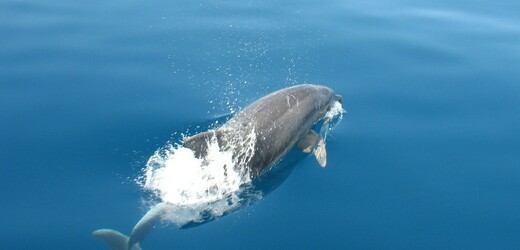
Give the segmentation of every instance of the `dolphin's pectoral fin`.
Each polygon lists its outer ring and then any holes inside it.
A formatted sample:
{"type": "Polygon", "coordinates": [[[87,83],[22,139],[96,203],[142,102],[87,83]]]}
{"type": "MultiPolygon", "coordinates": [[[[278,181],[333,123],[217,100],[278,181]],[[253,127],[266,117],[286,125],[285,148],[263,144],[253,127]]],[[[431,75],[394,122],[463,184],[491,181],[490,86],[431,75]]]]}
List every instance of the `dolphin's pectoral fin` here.
{"type": "Polygon", "coordinates": [[[320,138],[318,134],[314,131],[313,130],[309,130],[309,132],[302,138],[297,142],[297,145],[296,145],[298,149],[305,153],[311,153],[320,138]]]}
{"type": "Polygon", "coordinates": [[[325,144],[324,140],[320,138],[320,139],[316,148],[314,151],[314,154],[318,162],[321,167],[325,167],[326,165],[326,155],[327,155],[326,151],[325,144]]]}
{"type": "Polygon", "coordinates": [[[327,150],[325,150],[325,140],[315,132],[311,128],[307,134],[296,143],[296,147],[304,153],[308,153],[313,152],[321,167],[325,167],[327,164],[327,150]]]}
{"type": "MultiPolygon", "coordinates": [[[[101,230],[97,230],[92,233],[93,236],[101,239],[113,250],[127,250],[129,238],[121,233],[117,231],[109,229],[99,229],[101,230]]],[[[139,243],[137,243],[130,249],[133,250],[141,250],[139,243]]]]}
{"type": "Polygon", "coordinates": [[[298,149],[305,153],[309,153],[313,152],[318,162],[321,167],[325,167],[326,165],[326,153],[325,142],[323,138],[318,135],[315,131],[311,130],[309,130],[309,132],[302,138],[298,141],[296,145],[298,149]]]}

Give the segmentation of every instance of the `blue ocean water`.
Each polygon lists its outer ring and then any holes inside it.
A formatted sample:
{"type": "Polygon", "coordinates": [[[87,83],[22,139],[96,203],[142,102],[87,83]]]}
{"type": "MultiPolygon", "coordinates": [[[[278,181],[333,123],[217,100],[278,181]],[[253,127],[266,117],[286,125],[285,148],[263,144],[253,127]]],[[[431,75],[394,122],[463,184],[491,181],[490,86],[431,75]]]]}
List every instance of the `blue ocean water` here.
{"type": "Polygon", "coordinates": [[[328,139],[328,167],[322,170],[311,157],[300,163],[286,182],[264,199],[251,206],[199,227],[182,230],[170,225],[157,229],[142,243],[143,249],[201,249],[216,248],[249,249],[327,248],[520,249],[520,36],[520,3],[516,1],[360,1],[356,0],[294,1],[55,1],[4,1],[0,3],[0,162],[1,204],[0,249],[107,249],[103,242],[90,236],[92,231],[101,228],[112,228],[128,233],[145,211],[142,202],[143,192],[135,182],[150,155],[170,141],[178,141],[183,133],[201,132],[208,125],[272,91],[299,83],[317,83],[327,85],[343,96],[346,115],[328,139]]]}

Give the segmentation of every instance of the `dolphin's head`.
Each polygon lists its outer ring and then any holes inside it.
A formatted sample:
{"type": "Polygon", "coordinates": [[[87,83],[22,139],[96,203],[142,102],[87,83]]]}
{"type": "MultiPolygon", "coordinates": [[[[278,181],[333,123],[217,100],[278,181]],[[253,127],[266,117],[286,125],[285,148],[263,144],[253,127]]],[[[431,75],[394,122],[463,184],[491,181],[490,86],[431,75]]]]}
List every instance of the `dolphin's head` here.
{"type": "MultiPolygon", "coordinates": [[[[311,95],[311,99],[315,102],[314,111],[307,115],[307,122],[312,123],[311,129],[318,133],[323,140],[325,140],[329,131],[333,129],[342,119],[344,111],[342,107],[343,100],[342,96],[337,94],[331,89],[327,87],[319,85],[312,85],[316,91],[311,95]]],[[[306,112],[310,112],[309,108],[306,112]]]]}
{"type": "MultiPolygon", "coordinates": [[[[258,131],[271,131],[277,128],[284,131],[290,131],[296,133],[300,132],[301,128],[308,128],[324,117],[333,108],[335,103],[342,102],[342,97],[338,95],[330,88],[322,85],[307,84],[303,84],[286,88],[272,93],[256,101],[235,115],[227,124],[228,127],[236,126],[235,123],[240,125],[249,124],[254,124],[258,131]]],[[[293,133],[285,133],[292,136],[293,133]]]]}
{"type": "Polygon", "coordinates": [[[271,129],[275,125],[279,125],[280,129],[300,132],[304,131],[306,132],[308,128],[324,118],[334,107],[337,102],[342,102],[342,97],[338,95],[331,88],[321,85],[307,84],[303,84],[290,87],[273,93],[261,99],[252,105],[252,109],[251,116],[259,116],[270,117],[266,121],[264,127],[271,129]],[[290,129],[291,125],[295,127],[293,130],[290,129]]]}
{"type": "Polygon", "coordinates": [[[306,89],[310,94],[311,98],[315,105],[315,112],[321,116],[322,116],[331,109],[333,105],[337,102],[342,103],[343,99],[341,95],[336,94],[331,88],[325,86],[319,85],[303,85],[302,87],[306,89]]]}

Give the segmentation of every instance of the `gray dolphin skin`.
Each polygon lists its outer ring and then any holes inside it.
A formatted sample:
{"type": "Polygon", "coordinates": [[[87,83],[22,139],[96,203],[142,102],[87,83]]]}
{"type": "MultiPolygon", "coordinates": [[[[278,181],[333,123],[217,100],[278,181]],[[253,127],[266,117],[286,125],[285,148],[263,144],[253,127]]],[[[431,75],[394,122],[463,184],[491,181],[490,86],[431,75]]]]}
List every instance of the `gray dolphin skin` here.
{"type": "MultiPolygon", "coordinates": [[[[209,143],[212,139],[216,139],[220,148],[233,150],[233,159],[244,162],[250,178],[254,180],[265,173],[277,162],[281,159],[294,147],[306,153],[313,153],[321,167],[325,167],[326,161],[325,141],[323,136],[312,130],[313,125],[320,121],[336,102],[342,102],[342,97],[338,95],[330,88],[320,85],[302,84],[279,90],[261,98],[240,111],[233,117],[219,128],[189,137],[184,140],[183,146],[192,150],[197,158],[202,158],[206,156],[209,143]],[[242,147],[252,131],[255,136],[254,153],[245,155],[242,147]]],[[[169,207],[175,205],[162,202],[149,210],[135,226],[129,238],[115,230],[103,229],[94,231],[93,235],[105,241],[111,249],[118,250],[128,249],[135,250],[141,249],[139,244],[163,217],[169,207]]]]}

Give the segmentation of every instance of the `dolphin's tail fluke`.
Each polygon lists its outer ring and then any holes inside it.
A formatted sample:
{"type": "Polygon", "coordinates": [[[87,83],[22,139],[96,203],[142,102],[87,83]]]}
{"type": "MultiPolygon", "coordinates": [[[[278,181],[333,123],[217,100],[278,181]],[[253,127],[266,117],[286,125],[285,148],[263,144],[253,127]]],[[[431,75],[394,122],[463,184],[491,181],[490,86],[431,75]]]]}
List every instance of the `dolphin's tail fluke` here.
{"type": "Polygon", "coordinates": [[[100,238],[107,243],[109,247],[113,250],[141,250],[139,243],[143,240],[156,225],[160,223],[164,215],[171,209],[176,208],[172,205],[164,202],[156,205],[146,213],[134,227],[130,236],[130,237],[124,235],[117,231],[109,229],[103,229],[97,230],[92,233],[94,237],[100,238]]]}
{"type": "MultiPolygon", "coordinates": [[[[129,245],[129,237],[128,237],[117,231],[109,229],[101,229],[94,231],[92,234],[93,236],[103,240],[112,250],[127,250],[129,245]]],[[[135,243],[130,249],[131,250],[141,250],[139,243],[135,243]]]]}

